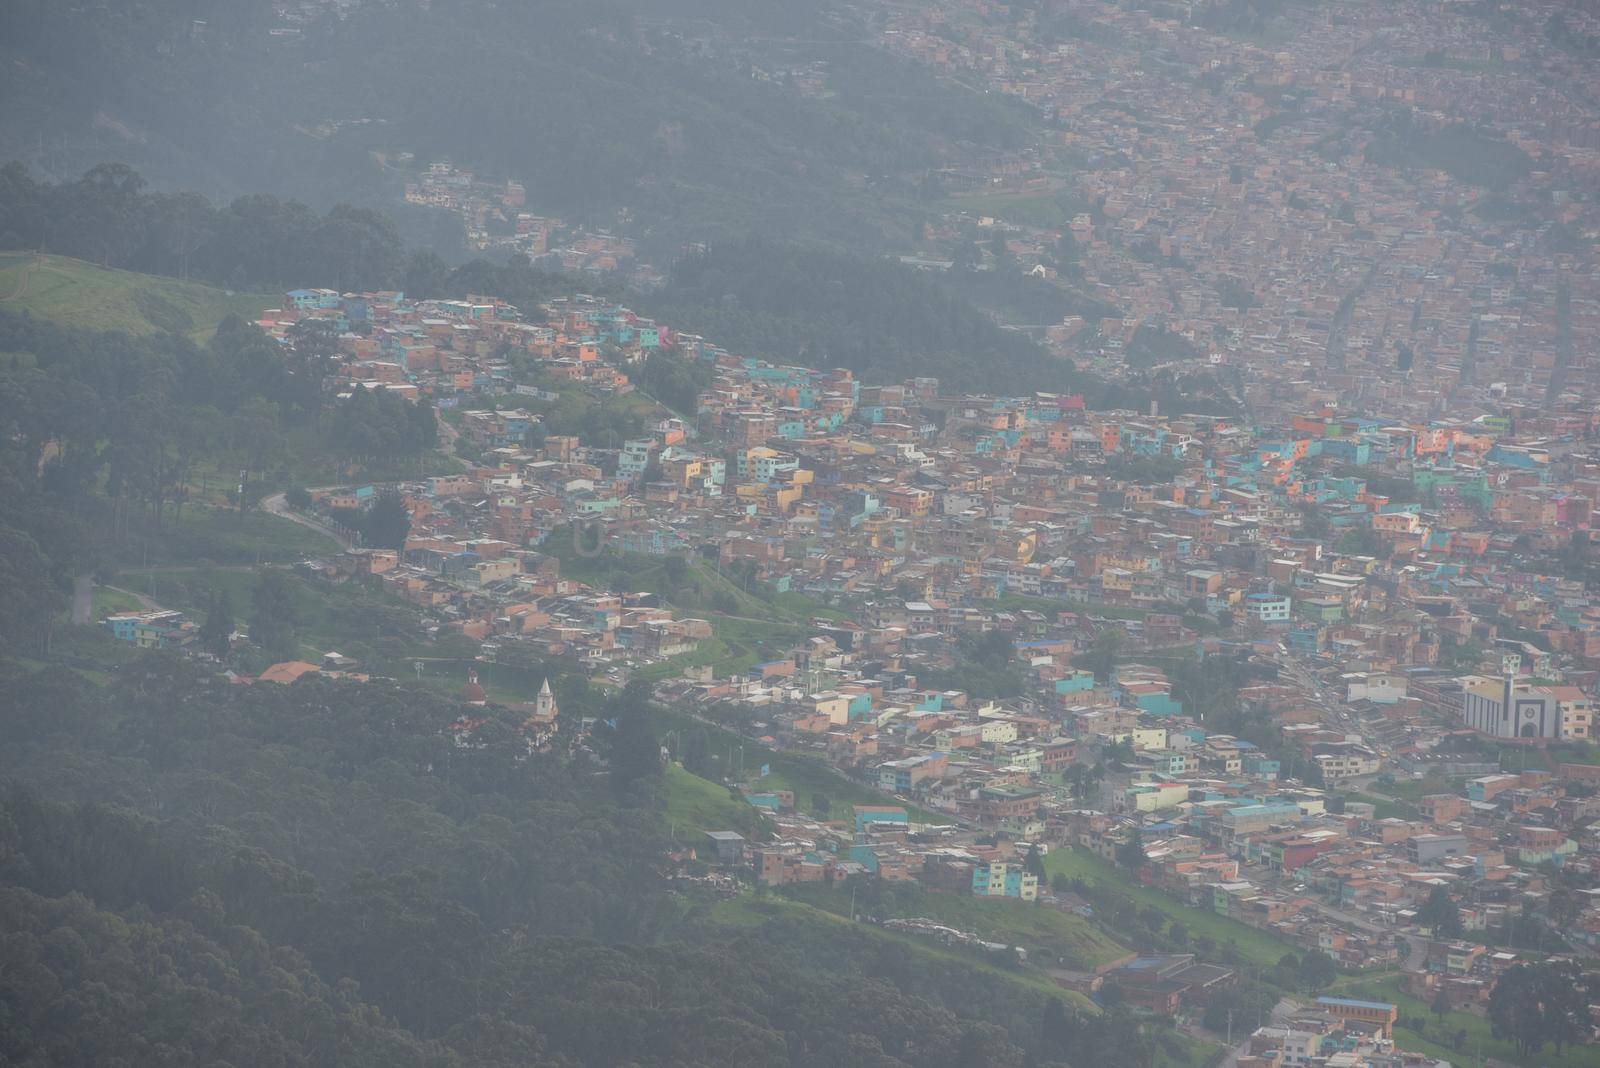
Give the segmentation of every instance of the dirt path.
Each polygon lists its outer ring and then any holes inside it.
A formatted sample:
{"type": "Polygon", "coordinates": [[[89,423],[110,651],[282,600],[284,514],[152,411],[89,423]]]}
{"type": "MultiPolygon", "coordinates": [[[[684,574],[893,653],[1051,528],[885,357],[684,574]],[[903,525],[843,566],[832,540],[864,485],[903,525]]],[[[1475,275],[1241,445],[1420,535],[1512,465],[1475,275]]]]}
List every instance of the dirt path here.
{"type": "Polygon", "coordinates": [[[343,549],[348,550],[353,547],[353,540],[327,525],[298,513],[288,507],[285,493],[280,492],[267,496],[260,501],[260,507],[264,511],[335,539],[343,549]]]}

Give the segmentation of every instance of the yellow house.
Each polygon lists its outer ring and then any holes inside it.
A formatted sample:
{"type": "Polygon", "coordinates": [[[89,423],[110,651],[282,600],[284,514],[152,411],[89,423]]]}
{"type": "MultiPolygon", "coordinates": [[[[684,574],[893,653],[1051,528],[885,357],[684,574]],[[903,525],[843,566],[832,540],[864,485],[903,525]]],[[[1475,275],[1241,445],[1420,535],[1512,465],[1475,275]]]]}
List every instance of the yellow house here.
{"type": "Polygon", "coordinates": [[[1101,578],[1102,587],[1103,591],[1128,593],[1132,593],[1134,573],[1124,569],[1118,568],[1107,568],[1102,571],[1101,578]]]}
{"type": "Polygon", "coordinates": [[[811,696],[813,714],[826,715],[832,724],[841,725],[848,723],[850,702],[847,696],[829,691],[811,696]]]}
{"type": "Polygon", "coordinates": [[[1113,741],[1128,741],[1131,748],[1138,749],[1163,749],[1167,747],[1167,732],[1165,728],[1157,727],[1136,727],[1128,731],[1119,733],[1112,736],[1113,741]]]}

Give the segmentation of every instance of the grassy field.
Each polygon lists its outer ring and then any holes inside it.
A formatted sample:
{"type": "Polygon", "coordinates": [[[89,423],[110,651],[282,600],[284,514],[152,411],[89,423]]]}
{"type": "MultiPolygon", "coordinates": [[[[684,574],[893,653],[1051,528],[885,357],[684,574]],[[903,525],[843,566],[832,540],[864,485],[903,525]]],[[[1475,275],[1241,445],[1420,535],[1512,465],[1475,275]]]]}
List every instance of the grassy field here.
{"type": "Polygon", "coordinates": [[[846,615],[799,593],[769,594],[757,583],[745,583],[718,568],[715,563],[695,555],[673,557],[608,550],[597,556],[581,556],[573,547],[571,529],[556,531],[541,548],[562,560],[562,575],[599,587],[622,592],[652,592],[689,613],[724,615],[758,625],[758,629],[746,634],[768,634],[773,626],[784,624],[801,625],[813,618],[844,619],[846,615]]]}
{"type": "MultiPolygon", "coordinates": [[[[411,662],[415,657],[440,655],[423,634],[417,609],[394,597],[356,585],[327,586],[290,577],[296,613],[300,657],[316,662],[327,651],[338,651],[359,660],[367,670],[411,679],[411,662]]],[[[227,590],[236,624],[247,626],[252,610],[256,570],[248,567],[161,567],[121,572],[117,584],[130,591],[146,595],[164,607],[182,610],[203,622],[212,589],[227,590]]],[[[439,687],[457,691],[465,677],[464,671],[439,687]]]]}
{"type": "MultiPolygon", "coordinates": [[[[772,770],[760,783],[765,789],[793,791],[799,810],[811,812],[816,797],[826,797],[829,807],[829,816],[835,819],[850,818],[851,805],[902,804],[889,796],[846,779],[820,758],[793,754],[769,754],[763,751],[761,758],[772,770]]],[[[910,805],[905,805],[912,819],[921,822],[942,824],[950,822],[948,817],[910,805]]]]}
{"type": "Polygon", "coordinates": [[[110,270],[72,258],[19,252],[0,253],[0,306],[11,311],[21,310],[64,325],[99,331],[117,330],[140,335],[167,332],[185,334],[197,341],[207,341],[220,321],[231,313],[253,318],[277,303],[276,296],[261,294],[237,294],[196,283],[120,270],[110,270]]]}
{"type": "Polygon", "coordinates": [[[709,665],[719,677],[746,670],[765,660],[780,657],[805,637],[807,631],[798,624],[764,621],[709,613],[715,636],[701,643],[693,652],[674,657],[640,669],[638,675],[646,680],[657,681],[677,676],[686,668],[709,665]]]}
{"type": "Polygon", "coordinates": [[[141,604],[137,598],[123,591],[96,585],[92,592],[91,599],[91,617],[97,621],[108,615],[141,610],[141,604]]]}
{"type": "Polygon", "coordinates": [[[240,515],[231,509],[190,506],[175,520],[169,512],[166,522],[159,529],[151,524],[136,525],[123,552],[123,562],[129,566],[190,565],[205,564],[253,566],[262,563],[290,563],[339,550],[338,543],[332,538],[278,516],[255,510],[240,515]]]}
{"type": "Polygon", "coordinates": [[[1037,971],[1002,968],[982,960],[974,954],[957,948],[947,948],[931,940],[862,923],[854,924],[845,916],[801,902],[773,895],[758,897],[746,895],[714,904],[710,910],[710,918],[720,924],[745,928],[760,927],[771,921],[792,921],[852,928],[859,937],[898,943],[935,968],[963,967],[971,968],[1003,981],[1017,984],[1060,999],[1079,1008],[1098,1011],[1091,1001],[1083,995],[1061,988],[1037,971]]]}
{"type": "Polygon", "coordinates": [[[1187,927],[1191,937],[1207,937],[1220,947],[1231,946],[1243,961],[1259,966],[1272,966],[1286,953],[1298,951],[1293,946],[1253,927],[1209,910],[1187,906],[1159,890],[1137,884],[1124,872],[1107,862],[1085,851],[1076,849],[1056,849],[1045,858],[1046,871],[1052,878],[1058,874],[1092,883],[1108,884],[1140,907],[1153,907],[1187,927]]]}
{"type": "Polygon", "coordinates": [[[807,623],[814,617],[838,619],[842,613],[798,593],[770,594],[762,585],[745,583],[719,569],[714,563],[696,556],[665,556],[607,551],[597,556],[581,556],[574,548],[570,529],[556,532],[543,547],[561,560],[563,575],[609,591],[654,593],[681,614],[711,621],[715,635],[693,652],[644,667],[638,675],[651,682],[674,677],[687,668],[709,665],[719,677],[743,671],[762,661],[781,657],[807,636],[807,623]]]}
{"type": "MultiPolygon", "coordinates": [[[[768,750],[732,732],[679,712],[667,712],[663,726],[665,731],[676,731],[681,734],[702,729],[706,734],[710,752],[715,761],[725,764],[731,751],[737,768],[740,745],[744,748],[742,773],[747,781],[759,784],[764,791],[793,791],[797,810],[817,818],[845,819],[850,817],[851,806],[858,804],[902,804],[888,795],[861,785],[846,778],[820,758],[806,754],[768,750]],[[815,802],[819,799],[826,801],[827,813],[820,812],[815,802]],[[764,764],[770,769],[767,776],[759,777],[759,769],[764,764]]],[[[948,823],[947,817],[908,804],[907,810],[913,820],[930,823],[948,823]]]]}
{"type": "MultiPolygon", "coordinates": [[[[745,896],[716,903],[707,910],[713,923],[746,930],[759,929],[770,923],[784,925],[807,924],[818,933],[810,941],[835,946],[841,933],[870,942],[903,947],[917,964],[931,973],[977,972],[1005,987],[1058,999],[1079,1010],[1092,1013],[1100,1010],[1087,997],[1057,986],[1033,965],[1020,968],[1002,966],[960,947],[945,947],[924,937],[884,929],[868,923],[852,924],[845,916],[775,895],[745,896]]],[[[1169,1031],[1164,1044],[1173,1048],[1159,1050],[1151,1068],[1202,1068],[1215,1064],[1222,1052],[1220,1044],[1169,1031]]],[[[949,1007],[963,1015],[963,1005],[953,1004],[949,1007]]],[[[792,929],[785,937],[793,939],[792,929]]]]}
{"type": "Polygon", "coordinates": [[[748,803],[734,798],[726,787],[693,775],[677,764],[669,763],[663,773],[667,802],[664,814],[674,838],[679,841],[689,841],[708,831],[721,830],[741,830],[750,826],[755,813],[748,803]]]}
{"type": "Polygon", "coordinates": [[[1055,228],[1063,227],[1071,221],[1071,216],[1063,207],[1059,191],[1043,191],[1032,193],[1008,194],[990,194],[951,197],[943,202],[946,210],[993,216],[1019,225],[1055,228]]]}
{"type": "Polygon", "coordinates": [[[1566,763],[1595,765],[1600,763],[1600,745],[1582,741],[1564,741],[1544,749],[1530,749],[1520,746],[1502,746],[1499,753],[1502,770],[1511,773],[1519,773],[1524,770],[1556,770],[1559,764],[1566,763]]]}
{"type": "MultiPolygon", "coordinates": [[[[1084,918],[1052,908],[1018,900],[979,898],[969,894],[896,889],[894,917],[926,917],[953,928],[974,933],[986,940],[1027,947],[1031,963],[1077,969],[1093,969],[1131,954],[1129,949],[1084,918]]],[[[794,887],[793,898],[837,914],[849,916],[850,892],[841,886],[829,887],[819,883],[794,887]]]]}
{"type": "Polygon", "coordinates": [[[1512,1043],[1494,1038],[1488,1019],[1470,1013],[1450,1012],[1441,1019],[1433,1015],[1428,1004],[1401,992],[1397,978],[1349,977],[1335,982],[1333,995],[1391,1002],[1399,1008],[1402,1018],[1394,1033],[1396,1044],[1400,1049],[1422,1053],[1448,1060],[1458,1068],[1483,1068],[1491,1060],[1506,1063],[1533,1063],[1545,1068],[1593,1068],[1600,1060],[1594,1048],[1567,1049],[1558,1057],[1551,1046],[1535,1055],[1531,1062],[1520,1060],[1512,1043]],[[1466,1032],[1460,1051],[1445,1044],[1446,1036],[1453,1036],[1460,1031],[1466,1032]],[[1426,1029],[1420,1037],[1413,1025],[1420,1020],[1426,1029]]]}
{"type": "Polygon", "coordinates": [[[1419,813],[1412,805],[1383,796],[1358,792],[1351,792],[1343,795],[1348,801],[1368,803],[1373,805],[1375,818],[1380,819],[1392,818],[1411,819],[1419,818],[1419,813]]]}

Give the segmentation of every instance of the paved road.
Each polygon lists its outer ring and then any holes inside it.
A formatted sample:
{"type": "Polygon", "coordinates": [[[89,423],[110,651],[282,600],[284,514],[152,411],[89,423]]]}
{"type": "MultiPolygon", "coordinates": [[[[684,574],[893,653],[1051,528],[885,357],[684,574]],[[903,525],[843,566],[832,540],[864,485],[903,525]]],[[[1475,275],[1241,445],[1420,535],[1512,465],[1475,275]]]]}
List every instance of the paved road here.
{"type": "Polygon", "coordinates": [[[1409,971],[1421,971],[1425,965],[1429,939],[1396,931],[1392,928],[1377,924],[1353,914],[1313,900],[1308,907],[1323,915],[1375,935],[1388,933],[1393,934],[1399,946],[1403,947],[1403,955],[1400,963],[1402,968],[1409,971]]]}
{"type": "Polygon", "coordinates": [[[1393,929],[1373,922],[1351,913],[1335,908],[1315,899],[1309,899],[1308,908],[1330,918],[1340,921],[1370,934],[1387,934],[1394,933],[1393,929]]]}
{"type": "Polygon", "coordinates": [[[74,589],[71,614],[72,622],[77,625],[84,625],[92,623],[92,594],[94,583],[90,576],[77,576],[74,581],[74,589]]]}
{"type": "Polygon", "coordinates": [[[104,586],[103,588],[124,594],[132,597],[138,601],[142,611],[160,611],[164,608],[151,597],[133,590],[112,586],[104,586]]]}
{"type": "Polygon", "coordinates": [[[331,527],[318,521],[297,513],[288,507],[285,493],[279,492],[261,499],[260,506],[263,511],[288,520],[333,538],[346,550],[353,547],[352,540],[331,527]]]}

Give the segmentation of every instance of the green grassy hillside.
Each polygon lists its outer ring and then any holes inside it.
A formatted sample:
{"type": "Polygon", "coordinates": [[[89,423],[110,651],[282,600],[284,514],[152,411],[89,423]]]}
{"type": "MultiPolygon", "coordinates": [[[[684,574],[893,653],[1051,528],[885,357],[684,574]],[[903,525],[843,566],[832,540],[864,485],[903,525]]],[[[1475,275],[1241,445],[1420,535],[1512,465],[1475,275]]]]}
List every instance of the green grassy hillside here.
{"type": "Polygon", "coordinates": [[[1092,883],[1109,885],[1132,900],[1140,908],[1155,908],[1170,920],[1181,923],[1195,936],[1209,938],[1219,946],[1232,947],[1242,962],[1262,968],[1271,966],[1286,953],[1297,952],[1296,947],[1235,919],[1204,909],[1187,906],[1157,889],[1137,884],[1124,871],[1079,848],[1054,849],[1044,860],[1045,868],[1050,876],[1062,875],[1092,883]]]}
{"type": "Polygon", "coordinates": [[[0,252],[0,306],[10,311],[23,311],[61,324],[97,331],[119,330],[134,334],[148,334],[168,331],[187,335],[200,342],[208,339],[219,322],[232,312],[252,318],[276,303],[276,297],[262,294],[232,293],[197,283],[101,267],[76,259],[23,252],[0,252]]]}
{"type": "MultiPolygon", "coordinates": [[[[869,906],[858,904],[864,911],[895,917],[923,917],[992,940],[1027,947],[1032,959],[1043,965],[1085,969],[1095,968],[1131,955],[1132,951],[1079,915],[1019,900],[979,898],[966,893],[925,891],[910,885],[896,887],[879,903],[869,906]]],[[[791,893],[798,900],[832,913],[849,915],[851,896],[845,887],[819,884],[797,885],[791,893]]]]}

